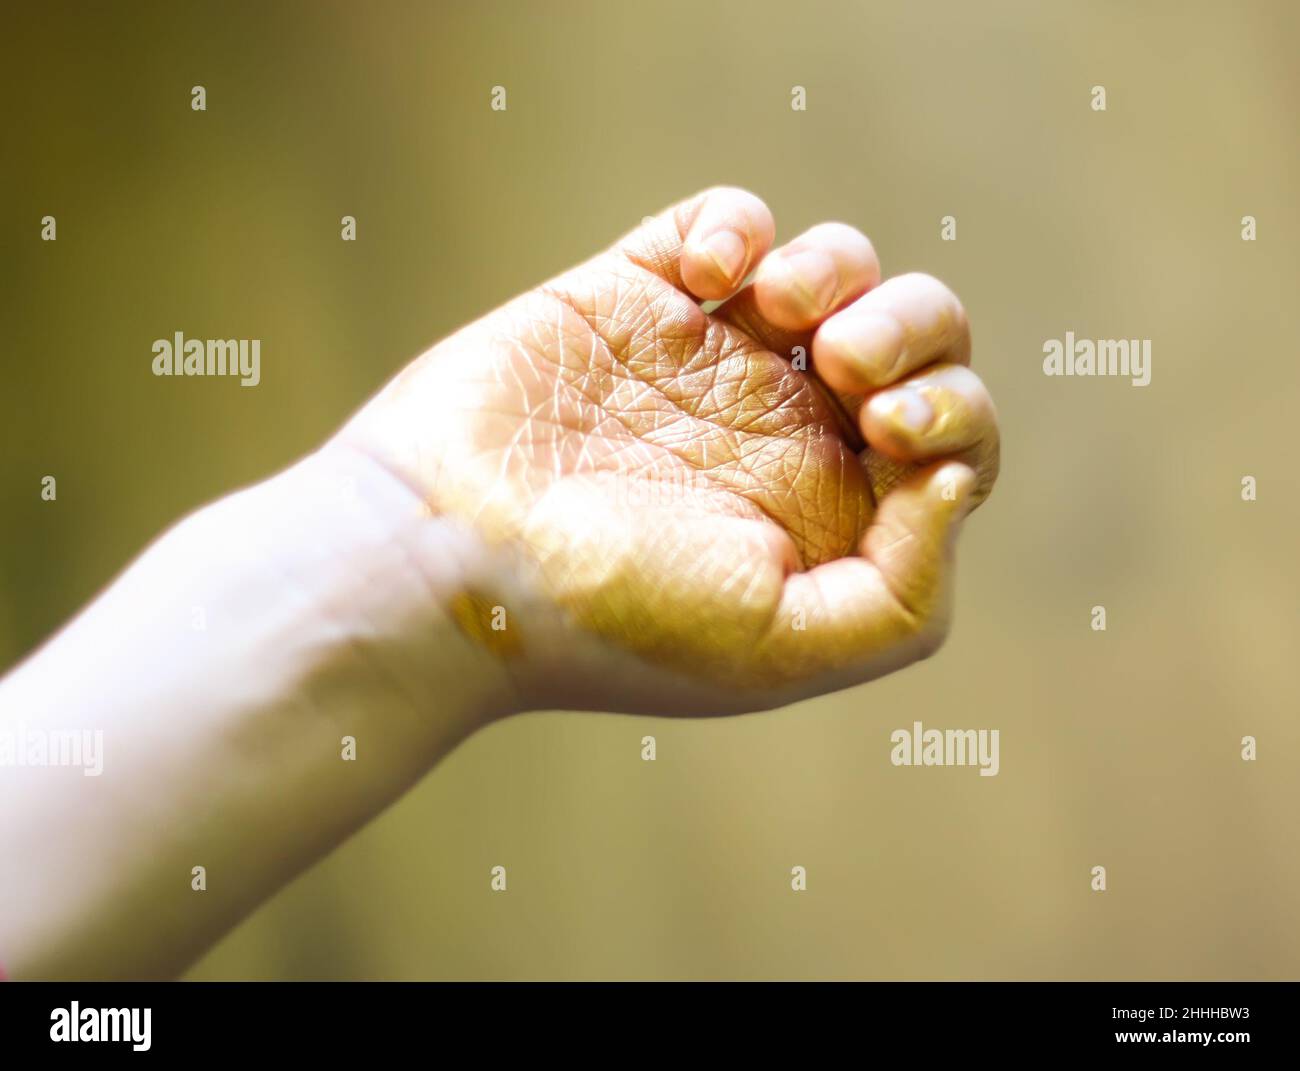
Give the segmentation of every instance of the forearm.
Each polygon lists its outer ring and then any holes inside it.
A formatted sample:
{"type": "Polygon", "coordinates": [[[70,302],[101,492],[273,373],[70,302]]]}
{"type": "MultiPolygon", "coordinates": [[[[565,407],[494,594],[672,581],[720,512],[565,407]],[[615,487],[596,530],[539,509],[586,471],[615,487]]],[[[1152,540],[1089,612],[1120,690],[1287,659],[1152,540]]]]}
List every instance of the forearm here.
{"type": "Polygon", "coordinates": [[[172,976],[265,897],[390,803],[465,735],[511,707],[510,691],[496,663],[452,626],[443,610],[461,582],[466,548],[398,481],[358,454],[332,448],[267,481],[203,509],[167,533],[65,630],[0,684],[0,729],[14,749],[0,776],[0,959],[13,977],[172,976]],[[70,732],[89,745],[81,768],[59,767],[39,754],[70,732]],[[204,891],[196,890],[195,867],[203,867],[204,891]]]}

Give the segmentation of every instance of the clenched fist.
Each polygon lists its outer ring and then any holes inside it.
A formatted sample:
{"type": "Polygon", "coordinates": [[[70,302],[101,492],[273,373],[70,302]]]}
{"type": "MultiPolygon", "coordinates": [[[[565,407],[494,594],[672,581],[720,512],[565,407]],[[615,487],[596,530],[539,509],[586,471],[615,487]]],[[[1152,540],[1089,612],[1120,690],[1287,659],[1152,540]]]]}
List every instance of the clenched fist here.
{"type": "Polygon", "coordinates": [[[946,632],[954,534],[965,515],[988,495],[998,470],[998,435],[992,399],[969,366],[971,346],[966,312],[951,291],[930,276],[911,274],[885,280],[869,239],[845,224],[822,224],[773,251],[773,215],[758,198],[740,189],[716,187],[652,218],[610,249],[468,326],[413,362],[343,430],[339,439],[397,473],[430,512],[462,528],[498,564],[476,570],[445,601],[461,629],[501,659],[523,706],[583,706],[669,714],[726,712],[769,707],[870,679],[933,652],[946,632]]]}

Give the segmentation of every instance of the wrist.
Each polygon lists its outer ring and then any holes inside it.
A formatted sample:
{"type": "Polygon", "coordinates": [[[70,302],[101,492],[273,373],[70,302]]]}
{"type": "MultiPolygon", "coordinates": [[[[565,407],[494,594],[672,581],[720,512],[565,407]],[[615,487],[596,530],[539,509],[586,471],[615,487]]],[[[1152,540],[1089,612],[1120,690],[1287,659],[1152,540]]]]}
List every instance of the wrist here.
{"type": "Polygon", "coordinates": [[[342,684],[353,708],[371,707],[364,719],[413,761],[427,765],[472,731],[521,708],[520,700],[501,660],[466,633],[455,611],[467,592],[482,586],[499,566],[470,533],[434,514],[409,485],[364,452],[333,441],[274,478],[234,497],[235,527],[242,524],[239,513],[263,528],[259,539],[267,573],[304,598],[295,631],[309,655],[307,670],[310,679],[342,684]]]}
{"type": "Polygon", "coordinates": [[[512,688],[489,654],[475,650],[441,607],[462,581],[464,551],[404,486],[363,456],[327,448],[273,478],[200,510],[161,537],[83,613],[0,685],[0,730],[22,741],[91,734],[99,767],[90,776],[33,762],[0,776],[0,881],[7,901],[0,918],[0,951],[17,977],[153,977],[173,975],[257,903],[387,806],[462,738],[513,708],[512,688]],[[148,941],[123,942],[141,916],[157,920],[148,941]],[[200,893],[189,884],[197,866],[211,883],[200,893]]]}

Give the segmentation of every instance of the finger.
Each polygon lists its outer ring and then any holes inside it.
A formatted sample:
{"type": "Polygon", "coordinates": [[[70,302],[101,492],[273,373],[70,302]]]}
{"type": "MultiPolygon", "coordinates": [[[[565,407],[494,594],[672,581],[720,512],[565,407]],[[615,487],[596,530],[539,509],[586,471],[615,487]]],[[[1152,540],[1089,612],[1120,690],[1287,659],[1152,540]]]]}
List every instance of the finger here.
{"type": "Polygon", "coordinates": [[[870,241],[854,228],[838,223],[826,223],[813,227],[787,245],[769,254],[760,265],[753,282],[714,310],[713,315],[744,330],[771,351],[790,357],[797,346],[810,350],[813,331],[821,321],[880,282],[880,265],[870,241]]]}
{"type": "Polygon", "coordinates": [[[767,256],[760,265],[751,288],[756,308],[767,322],[777,327],[796,332],[813,330],[828,316],[863,294],[880,282],[880,265],[872,244],[860,231],[843,223],[824,223],[815,226],[785,246],[767,256]]]}
{"type": "MultiPolygon", "coordinates": [[[[743,330],[767,349],[789,358],[800,371],[809,372],[813,330],[821,321],[880,282],[880,264],[870,241],[859,231],[843,223],[823,223],[812,228],[763,260],[752,282],[715,310],[713,315],[743,330]]],[[[837,397],[836,417],[841,419],[846,440],[859,449],[861,445],[853,417],[860,403],[860,397],[837,397]]]]}
{"type": "Polygon", "coordinates": [[[978,375],[966,366],[944,364],[932,366],[870,396],[859,415],[863,433],[872,447],[902,461],[917,461],[954,453],[973,445],[995,428],[995,414],[992,399],[978,375]]]}
{"type": "Polygon", "coordinates": [[[965,366],[945,364],[932,366],[872,395],[858,415],[863,436],[874,451],[901,464],[928,462],[940,457],[950,457],[966,464],[977,476],[973,505],[983,501],[991,490],[999,468],[1000,439],[994,402],[979,376],[965,366]]]}
{"type": "Polygon", "coordinates": [[[756,264],[766,255],[774,236],[774,222],[770,211],[761,199],[746,190],[733,187],[715,187],[650,218],[615,245],[619,254],[700,300],[721,300],[733,294],[756,264]]]}
{"type": "Polygon", "coordinates": [[[926,365],[939,360],[956,364],[970,364],[970,326],[964,309],[954,293],[935,278],[919,273],[911,273],[886,280],[848,307],[826,320],[817,331],[813,343],[814,366],[824,381],[840,392],[863,392],[879,389],[926,365]]]}
{"type": "Polygon", "coordinates": [[[883,501],[861,544],[862,557],[845,557],[786,577],[779,608],[761,653],[777,670],[805,676],[825,674],[839,675],[832,686],[844,686],[900,667],[932,652],[942,640],[947,625],[953,544],[976,480],[970,469],[958,462],[941,462],[916,472],[883,501]]]}

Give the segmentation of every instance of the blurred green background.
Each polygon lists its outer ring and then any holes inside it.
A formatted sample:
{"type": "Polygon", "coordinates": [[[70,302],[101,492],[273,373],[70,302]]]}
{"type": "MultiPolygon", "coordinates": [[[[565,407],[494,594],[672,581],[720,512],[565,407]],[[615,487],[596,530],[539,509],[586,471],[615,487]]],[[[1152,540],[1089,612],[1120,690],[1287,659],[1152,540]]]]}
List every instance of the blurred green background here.
{"type": "Polygon", "coordinates": [[[193,969],[191,978],[1274,978],[1300,975],[1297,487],[1293,434],[1300,388],[1295,352],[1300,7],[1293,4],[696,3],[246,3],[10,6],[3,32],[0,540],[0,666],[14,664],[88,600],[150,539],[184,511],[280,468],[317,444],[409,358],[439,337],[605,245],[645,215],[712,183],[744,184],[769,200],[783,239],[824,218],[851,221],[873,237],[887,273],[925,269],[956,287],[974,321],[976,364],[998,402],[1005,436],[1003,481],[963,536],[955,630],[934,660],[863,688],[771,714],[703,723],[549,712],[512,720],[473,737],[396,807],[265,906],[193,969]],[[173,334],[262,339],[262,385],[153,377],[150,343],[173,334]],[[1000,729],[1001,773],[891,767],[889,733],[917,719],[932,727],[1000,729]],[[1153,384],[1044,377],[1041,346],[1070,329],[1080,337],[1153,339],[1153,384]],[[509,893],[488,891],[494,864],[509,867],[509,893]],[[808,867],[809,891],[790,892],[791,866],[808,867]],[[358,218],[358,242],[340,241],[341,216],[358,218]],[[1090,891],[1092,866],[1108,867],[1109,891],[1090,891]],[[57,216],[58,242],[38,240],[45,214],[57,216]],[[507,87],[508,111],[489,110],[491,86],[507,87]],[[658,737],[658,762],[639,759],[644,734],[658,737]],[[1258,241],[1241,241],[1241,216],[1258,217],[1258,241]],[[1259,501],[1241,502],[1240,479],[1258,478],[1259,501]],[[1258,737],[1258,762],[1240,760],[1244,734],[1258,737]],[[57,503],[39,499],[45,474],[58,477],[57,503]],[[944,215],[957,216],[958,241],[940,241],[944,215]],[[793,85],[807,87],[807,112],[790,110],[793,85]],[[190,87],[202,84],[209,108],[191,112],[190,87]],[[1091,110],[1092,86],[1106,86],[1108,111],[1091,110]],[[1088,627],[1099,603],[1109,630],[1088,627]]]}

